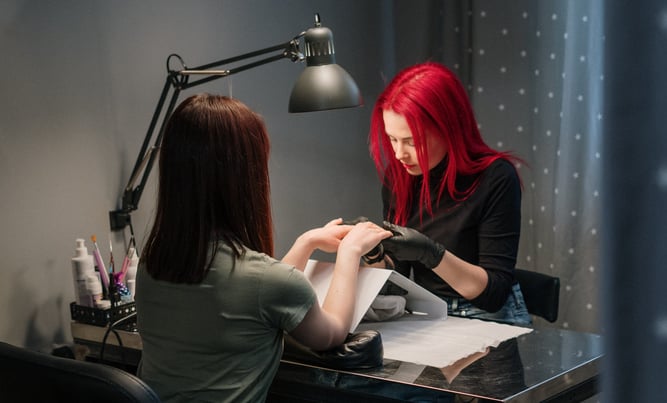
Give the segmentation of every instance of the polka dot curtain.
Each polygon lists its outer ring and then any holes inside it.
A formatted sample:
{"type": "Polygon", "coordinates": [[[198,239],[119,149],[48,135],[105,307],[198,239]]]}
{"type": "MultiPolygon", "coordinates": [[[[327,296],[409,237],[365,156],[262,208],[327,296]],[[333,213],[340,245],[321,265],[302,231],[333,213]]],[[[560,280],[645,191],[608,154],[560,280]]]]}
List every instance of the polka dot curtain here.
{"type": "MultiPolygon", "coordinates": [[[[513,152],[526,162],[519,167],[524,186],[522,210],[522,232],[517,266],[561,277],[560,314],[555,326],[581,331],[600,332],[598,294],[601,271],[599,264],[599,228],[601,156],[602,90],[604,79],[602,68],[603,46],[601,0],[554,1],[550,2],[479,0],[463,2],[410,2],[410,10],[399,2],[395,5],[394,18],[398,34],[403,40],[396,45],[397,68],[423,60],[438,60],[454,69],[468,88],[484,138],[493,148],[513,152]],[[410,25],[398,21],[407,15],[423,19],[424,23],[410,25]],[[407,43],[421,44],[419,49],[408,50],[407,43]],[[420,3],[423,10],[414,10],[420,3]]],[[[541,320],[540,325],[551,325],[541,320]]]]}
{"type": "Polygon", "coordinates": [[[496,149],[514,151],[527,162],[519,168],[524,182],[522,235],[517,266],[561,277],[560,326],[583,331],[599,331],[598,308],[600,179],[601,158],[602,88],[604,76],[601,70],[603,41],[601,13],[595,10],[596,3],[592,1],[548,2],[525,2],[525,8],[514,2],[480,1],[471,9],[472,40],[469,48],[472,70],[469,88],[483,135],[496,149]]]}

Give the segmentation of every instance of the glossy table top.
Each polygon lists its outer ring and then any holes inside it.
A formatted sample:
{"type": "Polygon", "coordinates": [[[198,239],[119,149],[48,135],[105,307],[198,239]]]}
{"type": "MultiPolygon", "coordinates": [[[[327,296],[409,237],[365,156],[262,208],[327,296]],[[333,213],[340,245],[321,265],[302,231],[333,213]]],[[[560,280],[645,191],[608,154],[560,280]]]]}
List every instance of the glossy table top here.
{"type": "Polygon", "coordinates": [[[277,377],[278,382],[297,379],[305,384],[316,385],[362,393],[369,393],[398,398],[404,393],[408,396],[423,393],[434,395],[453,394],[503,402],[537,402],[559,394],[575,386],[580,385],[594,378],[599,374],[600,360],[603,354],[601,337],[597,335],[550,328],[546,327],[504,342],[499,346],[463,359],[445,368],[437,368],[389,359],[385,359],[382,367],[369,370],[342,371],[316,367],[298,363],[283,361],[277,377]]]}

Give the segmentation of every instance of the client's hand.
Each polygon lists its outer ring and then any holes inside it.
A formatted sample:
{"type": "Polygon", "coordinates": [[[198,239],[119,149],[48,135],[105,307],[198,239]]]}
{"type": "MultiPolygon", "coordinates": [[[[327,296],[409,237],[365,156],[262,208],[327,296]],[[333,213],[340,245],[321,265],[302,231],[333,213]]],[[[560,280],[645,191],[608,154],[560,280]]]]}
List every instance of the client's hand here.
{"type": "Polygon", "coordinates": [[[392,236],[391,232],[369,221],[362,221],[353,226],[341,242],[342,245],[344,243],[347,248],[355,249],[360,253],[360,257],[368,253],[374,248],[383,240],[392,236]]]}
{"type": "Polygon", "coordinates": [[[306,232],[305,234],[316,248],[326,253],[333,253],[337,251],[341,241],[350,231],[353,227],[353,225],[342,225],[343,222],[341,218],[332,220],[322,227],[312,229],[306,232]]]}
{"type": "MultiPolygon", "coordinates": [[[[362,256],[363,261],[368,265],[371,265],[378,262],[382,261],[384,258],[384,253],[381,242],[379,243],[368,252],[362,256]]],[[[360,216],[352,220],[345,220],[340,224],[355,225],[361,222],[369,222],[368,218],[364,216],[360,216]]]]}
{"type": "Polygon", "coordinates": [[[390,238],[383,240],[382,244],[385,254],[389,255],[394,261],[418,261],[427,267],[432,269],[438,265],[444,256],[445,250],[444,246],[438,243],[416,230],[409,228],[400,226],[384,221],[383,227],[391,231],[394,235],[390,238]]]}

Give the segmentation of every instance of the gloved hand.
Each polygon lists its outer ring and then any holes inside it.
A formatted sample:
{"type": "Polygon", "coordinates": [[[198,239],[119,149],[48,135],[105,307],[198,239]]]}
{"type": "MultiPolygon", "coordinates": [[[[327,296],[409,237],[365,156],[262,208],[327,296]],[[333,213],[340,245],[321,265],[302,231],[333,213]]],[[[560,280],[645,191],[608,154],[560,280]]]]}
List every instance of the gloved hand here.
{"type": "Polygon", "coordinates": [[[432,269],[438,265],[442,259],[445,252],[444,246],[438,243],[416,230],[409,228],[400,226],[384,221],[382,226],[386,229],[394,233],[392,237],[385,239],[381,242],[385,254],[388,254],[393,260],[404,261],[418,261],[428,268],[432,269]]]}
{"type": "Polygon", "coordinates": [[[343,220],[342,225],[357,225],[355,224],[362,222],[366,222],[370,220],[367,217],[363,216],[358,216],[357,218],[350,220],[343,220]]]}

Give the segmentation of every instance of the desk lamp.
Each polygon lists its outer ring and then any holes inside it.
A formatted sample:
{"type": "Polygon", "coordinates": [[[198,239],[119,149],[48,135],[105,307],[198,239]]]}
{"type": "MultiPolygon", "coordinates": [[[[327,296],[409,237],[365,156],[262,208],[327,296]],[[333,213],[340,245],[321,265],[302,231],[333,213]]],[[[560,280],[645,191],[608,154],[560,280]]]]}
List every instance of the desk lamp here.
{"type": "Polygon", "coordinates": [[[351,76],[335,62],[333,35],[329,29],[321,25],[319,14],[315,14],[315,22],[314,26],[296,36],[288,42],[192,68],[188,68],[178,54],[170,54],[167,59],[167,78],[129,180],[124,189],[121,208],[109,212],[111,231],[123,230],[127,225],[133,233],[130,213],[138,208],[138,203],[159,149],[165,125],[175,106],[181,91],[202,84],[265,64],[286,58],[294,62],[301,62],[305,59],[307,66],[297,80],[291,92],[288,110],[291,113],[317,111],[361,106],[363,102],[358,88],[351,76]],[[274,55],[229,69],[220,69],[221,66],[258,57],[273,52],[274,55]],[[182,68],[178,70],[171,70],[170,63],[175,57],[180,63],[182,68]],[[153,144],[149,147],[161,115],[160,128],[153,144]],[[304,37],[305,57],[299,50],[300,40],[304,37]],[[201,77],[193,81],[189,81],[191,76],[201,77]],[[162,112],[169,97],[166,112],[162,112]],[[141,179],[138,185],[134,185],[141,174],[141,179]]]}

